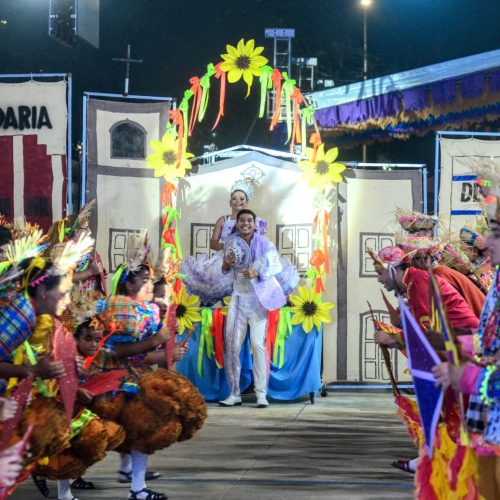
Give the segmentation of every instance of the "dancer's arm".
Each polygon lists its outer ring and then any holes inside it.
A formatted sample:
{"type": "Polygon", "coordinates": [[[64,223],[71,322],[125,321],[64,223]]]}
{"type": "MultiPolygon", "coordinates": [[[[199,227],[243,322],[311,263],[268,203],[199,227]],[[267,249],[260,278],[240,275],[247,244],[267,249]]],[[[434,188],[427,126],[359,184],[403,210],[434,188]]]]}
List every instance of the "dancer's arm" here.
{"type": "Polygon", "coordinates": [[[138,355],[152,350],[159,345],[165,342],[168,338],[169,333],[168,332],[167,327],[163,327],[158,333],[138,342],[122,343],[114,343],[114,354],[119,358],[125,358],[138,355]]]}
{"type": "Polygon", "coordinates": [[[222,230],[225,220],[224,216],[221,216],[216,222],[212,235],[210,242],[210,249],[215,250],[219,250],[223,249],[224,245],[220,241],[222,230]]]}

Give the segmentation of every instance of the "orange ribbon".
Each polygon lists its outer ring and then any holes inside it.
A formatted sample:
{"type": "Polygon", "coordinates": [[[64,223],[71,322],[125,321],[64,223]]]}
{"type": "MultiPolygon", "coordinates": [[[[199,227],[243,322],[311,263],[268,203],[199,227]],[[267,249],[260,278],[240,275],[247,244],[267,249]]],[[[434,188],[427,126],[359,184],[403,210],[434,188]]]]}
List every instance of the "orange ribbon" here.
{"type": "Polygon", "coordinates": [[[270,128],[271,132],[274,128],[274,127],[278,122],[280,118],[281,98],[281,85],[282,75],[278,69],[274,68],[272,73],[271,78],[275,92],[275,108],[273,116],[271,121],[270,128]]]}
{"type": "Polygon", "coordinates": [[[210,328],[210,332],[214,338],[215,342],[215,360],[218,367],[221,368],[224,366],[224,360],[223,337],[224,316],[222,313],[222,308],[217,308],[219,309],[214,309],[212,319],[212,324],[210,328]]]}
{"type": "Polygon", "coordinates": [[[309,142],[313,147],[313,154],[311,159],[312,163],[316,161],[317,151],[319,147],[322,143],[320,135],[318,132],[315,132],[311,134],[309,142]]]}
{"type": "Polygon", "coordinates": [[[225,93],[226,91],[226,72],[222,71],[220,67],[223,62],[219,62],[215,67],[215,78],[220,79],[220,85],[219,108],[219,112],[216,119],[215,123],[211,130],[214,130],[217,126],[219,122],[221,117],[224,116],[225,93]]]}
{"type": "Polygon", "coordinates": [[[268,374],[270,369],[271,353],[273,351],[276,338],[278,323],[279,325],[280,314],[280,310],[276,309],[268,312],[268,322],[266,332],[266,346],[268,369],[268,374]]]}
{"type": "Polygon", "coordinates": [[[302,140],[300,122],[299,106],[304,103],[304,98],[299,88],[295,88],[293,92],[290,97],[293,102],[293,120],[292,139],[290,145],[290,152],[293,153],[295,142],[300,143],[302,140]]]}
{"type": "MultiPolygon", "coordinates": [[[[176,186],[169,182],[165,182],[160,197],[162,209],[169,206],[173,206],[173,196],[176,192],[176,186]]],[[[162,225],[164,226],[166,222],[166,214],[162,214],[162,225]]]]}
{"type": "Polygon", "coordinates": [[[314,225],[313,234],[317,234],[321,230],[323,242],[324,265],[326,274],[329,274],[329,267],[328,246],[327,229],[329,221],[329,214],[324,210],[322,210],[317,212],[314,219],[314,225]]]}
{"type": "Polygon", "coordinates": [[[191,89],[190,89],[193,94],[193,101],[190,118],[188,135],[191,136],[194,128],[199,111],[201,102],[202,94],[202,90],[199,77],[194,76],[189,79],[189,83],[191,84],[191,89]]]}
{"type": "Polygon", "coordinates": [[[84,366],[87,370],[97,357],[107,340],[116,332],[117,328],[115,323],[111,322],[108,327],[109,329],[109,333],[102,338],[98,345],[98,347],[94,355],[85,358],[84,366]]]}
{"type": "Polygon", "coordinates": [[[170,121],[171,119],[173,125],[178,127],[177,131],[178,137],[178,147],[176,168],[178,168],[180,164],[182,157],[183,152],[184,130],[184,122],[181,110],[177,108],[169,111],[169,115],[170,121]]]}

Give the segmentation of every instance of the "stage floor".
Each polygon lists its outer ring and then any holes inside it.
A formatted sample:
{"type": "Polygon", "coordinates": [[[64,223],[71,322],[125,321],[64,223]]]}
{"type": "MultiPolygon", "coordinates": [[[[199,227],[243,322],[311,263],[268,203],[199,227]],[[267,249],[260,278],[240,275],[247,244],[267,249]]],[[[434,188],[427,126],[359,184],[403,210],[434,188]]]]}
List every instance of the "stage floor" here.
{"type": "MultiPolygon", "coordinates": [[[[193,440],[178,444],[153,456],[149,468],[163,473],[161,478],[148,484],[153,489],[167,493],[170,499],[266,499],[386,499],[390,498],[413,499],[413,476],[399,471],[389,466],[394,458],[412,458],[417,454],[397,415],[392,395],[386,393],[331,391],[326,398],[318,397],[312,406],[307,398],[294,403],[272,402],[268,409],[256,409],[253,396],[245,397],[243,407],[224,408],[209,404],[209,417],[204,427],[193,440]]],[[[115,483],[115,473],[119,464],[117,453],[110,453],[104,461],[91,468],[85,477],[95,483],[97,490],[84,492],[72,491],[81,500],[116,499],[127,498],[128,486],[115,483]]],[[[17,489],[11,498],[20,500],[42,498],[31,481],[17,489]]],[[[49,482],[52,498],[56,498],[56,483],[49,482]]]]}

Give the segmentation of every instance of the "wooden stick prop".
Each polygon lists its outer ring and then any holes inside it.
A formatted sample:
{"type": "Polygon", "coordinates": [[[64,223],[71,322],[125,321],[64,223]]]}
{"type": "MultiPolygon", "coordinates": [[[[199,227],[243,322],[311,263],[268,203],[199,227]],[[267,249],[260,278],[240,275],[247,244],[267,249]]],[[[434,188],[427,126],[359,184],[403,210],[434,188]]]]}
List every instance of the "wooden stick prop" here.
{"type": "MultiPolygon", "coordinates": [[[[399,396],[400,392],[397,386],[397,382],[393,372],[390,358],[390,354],[387,347],[382,345],[378,345],[381,351],[383,356],[387,371],[389,375],[394,396],[399,396]]],[[[367,301],[374,326],[376,330],[384,331],[383,324],[376,319],[372,308],[370,303],[367,301]]]]}
{"type": "Polygon", "coordinates": [[[166,322],[167,329],[169,333],[169,337],[166,342],[165,347],[166,361],[167,369],[171,369],[173,365],[174,361],[174,353],[176,345],[176,335],[177,321],[176,314],[177,304],[173,301],[171,301],[168,306],[165,318],[166,322]]]}

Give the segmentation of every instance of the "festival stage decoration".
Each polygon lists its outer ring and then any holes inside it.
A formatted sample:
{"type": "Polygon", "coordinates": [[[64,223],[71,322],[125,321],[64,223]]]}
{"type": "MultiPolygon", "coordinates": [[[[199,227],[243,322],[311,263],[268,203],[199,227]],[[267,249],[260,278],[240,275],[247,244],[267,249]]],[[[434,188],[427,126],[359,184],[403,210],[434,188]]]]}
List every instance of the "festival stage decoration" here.
{"type": "MultiPolygon", "coordinates": [[[[284,308],[269,320],[271,325],[269,351],[273,350],[273,359],[278,365],[283,363],[284,341],[291,332],[293,321],[303,324],[306,332],[310,332],[314,326],[319,329],[322,323],[332,321],[328,311],[334,305],[323,301],[320,294],[325,291],[325,280],[329,270],[327,229],[329,222],[329,214],[333,207],[329,190],[342,180],[341,174],[346,166],[335,162],[338,156],[338,148],[333,148],[325,152],[314,116],[314,111],[288,74],[268,65],[268,59],[262,55],[264,48],[256,45],[254,39],[246,40],[242,39],[235,45],[226,44],[226,51],[217,64],[209,63],[202,77],[194,76],[189,79],[190,88],[186,90],[177,109],[171,110],[165,132],[160,140],[151,140],[152,152],[147,158],[147,166],[154,170],[155,177],[161,177],[165,180],[161,195],[162,217],[162,246],[171,248],[173,263],[179,263],[183,257],[177,227],[179,213],[174,207],[178,184],[192,168],[189,159],[194,156],[188,152],[188,141],[194,131],[195,125],[205,119],[212,79],[219,80],[219,110],[212,130],[216,128],[224,114],[227,84],[236,84],[243,79],[247,86],[246,98],[250,93],[255,77],[260,83],[260,99],[259,118],[263,117],[268,92],[273,90],[275,97],[273,115],[270,125],[271,132],[280,120],[284,109],[289,151],[294,154],[295,144],[300,144],[307,159],[299,165],[304,171],[304,177],[311,187],[318,190],[313,233],[313,252],[307,276],[315,289],[299,292],[295,314],[292,319],[293,308],[284,308]],[[311,148],[307,148],[307,127],[315,127],[309,141],[311,148]]],[[[223,350],[222,337],[225,313],[222,308],[209,309],[196,307],[198,297],[188,297],[182,283],[182,276],[177,274],[173,298],[177,306],[177,316],[180,326],[179,334],[192,329],[194,323],[201,322],[201,338],[198,371],[201,370],[201,359],[204,353],[210,358],[215,355],[215,362],[220,369],[223,365],[223,350]]],[[[249,259],[249,252],[235,245],[235,252],[242,267],[249,259]]]]}
{"type": "Polygon", "coordinates": [[[299,295],[290,295],[289,299],[293,305],[291,311],[293,314],[291,321],[292,325],[302,324],[303,329],[308,334],[314,326],[319,329],[322,323],[327,323],[331,322],[331,316],[327,311],[333,307],[332,303],[322,301],[321,294],[312,289],[299,286],[298,289],[299,295]]]}
{"type": "Polygon", "coordinates": [[[403,330],[408,357],[408,366],[413,378],[418,406],[428,455],[432,457],[439,415],[443,404],[443,388],[435,386],[435,379],[432,373],[432,368],[441,362],[438,356],[427,339],[410,311],[401,298],[399,298],[399,305],[403,330]]]}
{"type": "Polygon", "coordinates": [[[193,328],[193,324],[202,321],[202,318],[199,311],[201,307],[195,306],[199,301],[199,296],[189,296],[183,286],[179,291],[173,294],[173,299],[176,305],[176,315],[179,326],[179,334],[182,335],[186,329],[189,330],[193,328]]]}

